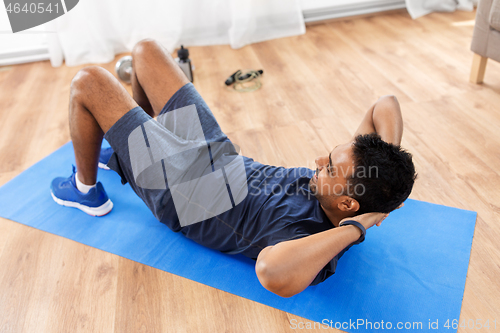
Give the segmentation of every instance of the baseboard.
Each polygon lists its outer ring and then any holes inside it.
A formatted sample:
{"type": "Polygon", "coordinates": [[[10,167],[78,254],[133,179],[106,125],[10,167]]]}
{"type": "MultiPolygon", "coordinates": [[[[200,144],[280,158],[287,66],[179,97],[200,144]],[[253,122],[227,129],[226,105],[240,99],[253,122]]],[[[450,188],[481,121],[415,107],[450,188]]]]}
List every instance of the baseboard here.
{"type": "Polygon", "coordinates": [[[398,9],[383,11],[369,13],[349,16],[345,16],[334,18],[322,20],[308,22],[307,21],[306,26],[310,26],[329,23],[334,22],[352,20],[377,16],[390,14],[401,13],[408,13],[406,9],[406,8],[402,9],[398,9]]]}
{"type": "Polygon", "coordinates": [[[381,0],[376,2],[372,1],[328,7],[321,8],[309,9],[303,11],[304,19],[306,23],[311,24],[309,23],[328,21],[341,18],[350,17],[361,17],[372,14],[397,10],[405,9],[406,5],[405,0],[381,0]]]}
{"type": "Polygon", "coordinates": [[[0,66],[4,66],[39,61],[46,60],[50,59],[49,53],[48,46],[35,46],[37,47],[19,49],[8,51],[9,52],[0,53],[0,66]]]}

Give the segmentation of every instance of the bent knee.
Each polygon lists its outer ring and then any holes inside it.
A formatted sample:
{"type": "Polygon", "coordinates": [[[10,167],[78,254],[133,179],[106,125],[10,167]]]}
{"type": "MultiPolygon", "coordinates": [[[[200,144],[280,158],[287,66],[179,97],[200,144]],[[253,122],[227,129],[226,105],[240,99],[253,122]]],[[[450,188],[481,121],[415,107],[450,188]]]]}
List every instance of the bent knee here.
{"type": "Polygon", "coordinates": [[[90,85],[95,84],[100,82],[104,79],[108,79],[109,75],[111,75],[107,70],[101,67],[97,66],[87,66],[78,71],[76,75],[72,79],[70,87],[72,91],[75,90],[80,90],[85,87],[89,87],[90,85]]]}
{"type": "Polygon", "coordinates": [[[155,40],[150,38],[146,38],[136,43],[132,51],[132,57],[134,58],[138,55],[140,55],[146,53],[151,52],[151,50],[157,50],[162,48],[161,44],[155,40]]]}

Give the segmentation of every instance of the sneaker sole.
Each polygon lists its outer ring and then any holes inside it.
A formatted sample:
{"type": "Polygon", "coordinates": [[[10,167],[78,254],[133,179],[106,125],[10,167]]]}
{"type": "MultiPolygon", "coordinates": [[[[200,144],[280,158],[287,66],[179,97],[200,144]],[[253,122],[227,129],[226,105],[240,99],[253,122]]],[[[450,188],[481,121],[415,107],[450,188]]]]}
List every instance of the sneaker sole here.
{"type": "Polygon", "coordinates": [[[86,213],[92,216],[103,216],[107,214],[111,211],[113,207],[113,203],[109,198],[108,201],[102,205],[98,207],[88,207],[76,202],[62,200],[58,198],[51,192],[52,197],[56,203],[63,206],[76,208],[81,210],[86,213]]]}
{"type": "Polygon", "coordinates": [[[106,164],[99,162],[98,165],[99,168],[106,170],[110,170],[110,169],[106,164]]]}

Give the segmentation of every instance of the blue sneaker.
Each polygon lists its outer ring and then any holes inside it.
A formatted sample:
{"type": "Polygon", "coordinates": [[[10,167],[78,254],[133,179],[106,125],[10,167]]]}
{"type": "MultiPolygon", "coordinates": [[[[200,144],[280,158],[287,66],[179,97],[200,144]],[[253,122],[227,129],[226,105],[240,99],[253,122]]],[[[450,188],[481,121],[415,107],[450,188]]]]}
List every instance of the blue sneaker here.
{"type": "Polygon", "coordinates": [[[113,154],[113,150],[110,146],[109,148],[102,148],[100,152],[99,161],[99,165],[98,163],[99,168],[107,170],[111,170],[110,169],[107,165],[112,154],[113,154]]]}
{"type": "Polygon", "coordinates": [[[55,202],[62,206],[73,207],[77,208],[90,215],[95,216],[101,216],[105,215],[111,211],[113,207],[113,203],[108,197],[101,183],[102,182],[97,182],[96,187],[92,188],[87,194],[84,194],[77,189],[75,181],[75,168],[73,165],[73,173],[69,178],[59,177],[54,179],[50,185],[51,194],[55,202]]]}

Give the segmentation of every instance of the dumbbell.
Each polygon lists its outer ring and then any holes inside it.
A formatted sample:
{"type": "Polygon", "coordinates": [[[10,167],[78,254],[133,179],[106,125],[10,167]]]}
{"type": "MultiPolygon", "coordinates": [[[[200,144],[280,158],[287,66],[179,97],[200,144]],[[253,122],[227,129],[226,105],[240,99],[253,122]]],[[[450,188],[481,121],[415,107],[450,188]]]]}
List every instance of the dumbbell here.
{"type": "MultiPolygon", "coordinates": [[[[132,68],[132,56],[124,56],[118,60],[115,66],[115,70],[117,75],[120,80],[130,85],[131,80],[132,68]]],[[[192,67],[190,58],[188,59],[189,54],[188,50],[181,45],[181,49],[179,49],[178,54],[179,58],[176,61],[189,80],[193,82],[192,70],[194,69],[194,66],[192,67]]]]}
{"type": "Polygon", "coordinates": [[[132,56],[125,56],[118,60],[118,61],[115,66],[115,70],[117,74],[119,79],[128,84],[130,84],[131,80],[132,68],[132,56]]]}

